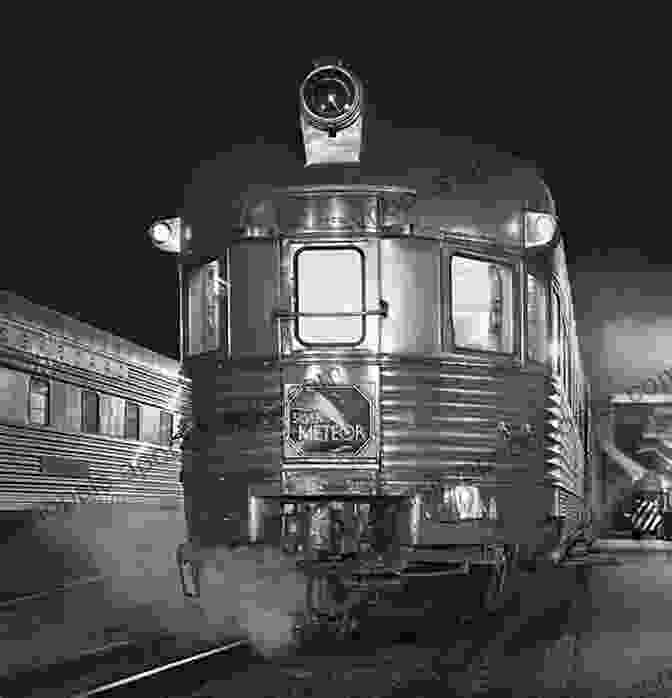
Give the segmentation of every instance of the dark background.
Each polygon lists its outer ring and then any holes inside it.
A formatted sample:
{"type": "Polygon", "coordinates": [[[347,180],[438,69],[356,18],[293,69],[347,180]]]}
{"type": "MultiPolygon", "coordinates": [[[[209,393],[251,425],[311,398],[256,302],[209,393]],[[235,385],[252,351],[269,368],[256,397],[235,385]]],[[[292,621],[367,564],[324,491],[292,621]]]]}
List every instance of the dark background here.
{"type": "Polygon", "coordinates": [[[598,391],[619,390],[668,366],[672,355],[672,317],[669,230],[664,206],[669,199],[665,169],[668,132],[663,111],[668,82],[663,39],[655,35],[663,17],[627,15],[561,17],[545,4],[523,19],[493,17],[485,5],[472,17],[423,16],[382,14],[367,25],[339,10],[319,9],[297,21],[282,13],[274,17],[254,5],[247,21],[237,16],[202,18],[199,28],[182,18],[102,16],[36,17],[12,63],[14,96],[7,111],[17,124],[7,132],[5,169],[18,190],[6,203],[17,215],[6,219],[0,286],[168,355],[177,356],[176,260],[153,249],[145,233],[150,221],[179,211],[183,187],[198,164],[258,136],[300,149],[296,89],[318,55],[340,56],[362,77],[379,116],[387,114],[395,127],[439,127],[448,134],[467,135],[538,163],[553,193],[566,237],[580,332],[588,367],[598,391]]]}

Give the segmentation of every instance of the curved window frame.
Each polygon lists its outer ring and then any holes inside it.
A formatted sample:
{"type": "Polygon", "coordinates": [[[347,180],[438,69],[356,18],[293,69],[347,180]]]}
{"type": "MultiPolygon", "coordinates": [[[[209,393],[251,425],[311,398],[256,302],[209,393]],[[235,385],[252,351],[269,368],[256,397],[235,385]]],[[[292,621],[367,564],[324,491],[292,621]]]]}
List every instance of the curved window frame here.
{"type": "Polygon", "coordinates": [[[366,339],[366,318],[364,314],[366,310],[366,272],[365,268],[366,258],[363,250],[355,245],[306,245],[295,252],[292,262],[292,268],[294,281],[293,296],[294,307],[297,313],[301,312],[299,300],[299,286],[301,282],[299,275],[299,256],[305,252],[318,251],[337,251],[346,250],[355,252],[360,256],[361,270],[361,334],[356,341],[326,342],[304,341],[300,335],[300,326],[301,318],[297,317],[294,322],[294,336],[300,345],[307,348],[322,347],[353,347],[361,345],[366,339]]]}
{"type": "Polygon", "coordinates": [[[490,356],[514,357],[519,351],[517,347],[518,322],[515,308],[520,296],[518,277],[518,268],[515,263],[497,258],[457,250],[450,253],[448,257],[448,296],[449,300],[447,309],[450,325],[452,351],[463,353],[475,353],[490,356]],[[510,340],[511,350],[504,351],[462,346],[457,343],[455,329],[453,270],[453,261],[456,257],[505,267],[510,271],[511,285],[511,306],[509,310],[511,327],[510,340]]]}

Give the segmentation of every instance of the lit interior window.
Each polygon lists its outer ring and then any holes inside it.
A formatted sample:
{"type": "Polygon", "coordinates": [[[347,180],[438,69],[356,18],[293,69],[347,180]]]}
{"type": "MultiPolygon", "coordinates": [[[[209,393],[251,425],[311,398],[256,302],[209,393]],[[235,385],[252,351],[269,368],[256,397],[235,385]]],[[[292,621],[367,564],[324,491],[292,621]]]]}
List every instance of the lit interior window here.
{"type": "Polygon", "coordinates": [[[35,379],[31,379],[30,384],[30,407],[29,411],[31,424],[47,425],[49,420],[48,408],[49,404],[49,385],[47,382],[35,379]]]}
{"type": "Polygon", "coordinates": [[[527,278],[527,357],[532,360],[542,362],[546,361],[546,312],[547,302],[545,283],[528,273],[527,278]]]}
{"type": "Polygon", "coordinates": [[[452,260],[452,307],[455,345],[460,348],[509,353],[513,351],[512,286],[512,273],[510,267],[482,260],[477,260],[454,256],[452,260]]]}
{"type": "MultiPolygon", "coordinates": [[[[352,248],[308,248],[300,251],[296,257],[297,311],[301,313],[325,313],[364,312],[363,255],[359,250],[352,248]]],[[[297,337],[303,344],[355,344],[361,342],[364,336],[364,317],[337,317],[309,318],[303,317],[298,319],[298,328],[297,337]]]]}

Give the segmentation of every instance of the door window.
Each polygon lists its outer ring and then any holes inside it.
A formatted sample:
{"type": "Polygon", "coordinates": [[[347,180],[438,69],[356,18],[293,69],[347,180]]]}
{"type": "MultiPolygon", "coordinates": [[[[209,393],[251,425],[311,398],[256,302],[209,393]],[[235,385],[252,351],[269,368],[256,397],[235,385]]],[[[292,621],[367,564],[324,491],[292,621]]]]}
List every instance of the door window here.
{"type": "Polygon", "coordinates": [[[365,308],[364,289],[364,257],[359,249],[352,247],[317,247],[300,249],[295,258],[296,308],[298,313],[324,313],[326,317],[297,317],[297,340],[305,345],[352,345],[360,343],[364,338],[366,319],[362,316],[339,316],[338,313],[363,313],[365,308]]]}

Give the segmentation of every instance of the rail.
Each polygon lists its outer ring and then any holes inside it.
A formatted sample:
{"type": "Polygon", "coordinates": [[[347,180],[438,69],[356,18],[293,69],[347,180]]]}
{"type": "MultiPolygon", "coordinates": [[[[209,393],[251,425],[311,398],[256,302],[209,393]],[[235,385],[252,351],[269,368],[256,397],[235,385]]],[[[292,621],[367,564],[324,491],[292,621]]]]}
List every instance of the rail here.
{"type": "Polygon", "coordinates": [[[225,652],[230,651],[235,648],[249,645],[249,640],[238,640],[233,642],[183,658],[176,660],[144,670],[128,676],[70,696],[70,698],[88,698],[111,693],[117,689],[123,689],[133,684],[152,677],[216,655],[225,652]]]}
{"type": "Polygon", "coordinates": [[[164,698],[177,690],[180,695],[190,695],[208,675],[221,673],[223,657],[228,663],[252,665],[266,660],[254,650],[249,638],[221,639],[218,646],[185,640],[175,635],[155,635],[129,638],[84,651],[80,655],[55,663],[14,671],[0,677],[0,698],[25,698],[29,696],[58,696],[62,698],[86,698],[100,696],[107,698],[122,695],[126,698],[137,695],[147,698],[164,698]]]}
{"type": "Polygon", "coordinates": [[[105,582],[105,577],[100,574],[95,576],[80,578],[66,584],[60,585],[51,589],[20,596],[16,596],[0,601],[0,609],[10,607],[23,602],[45,598],[58,593],[63,593],[79,586],[84,586],[90,584],[105,582]]]}

